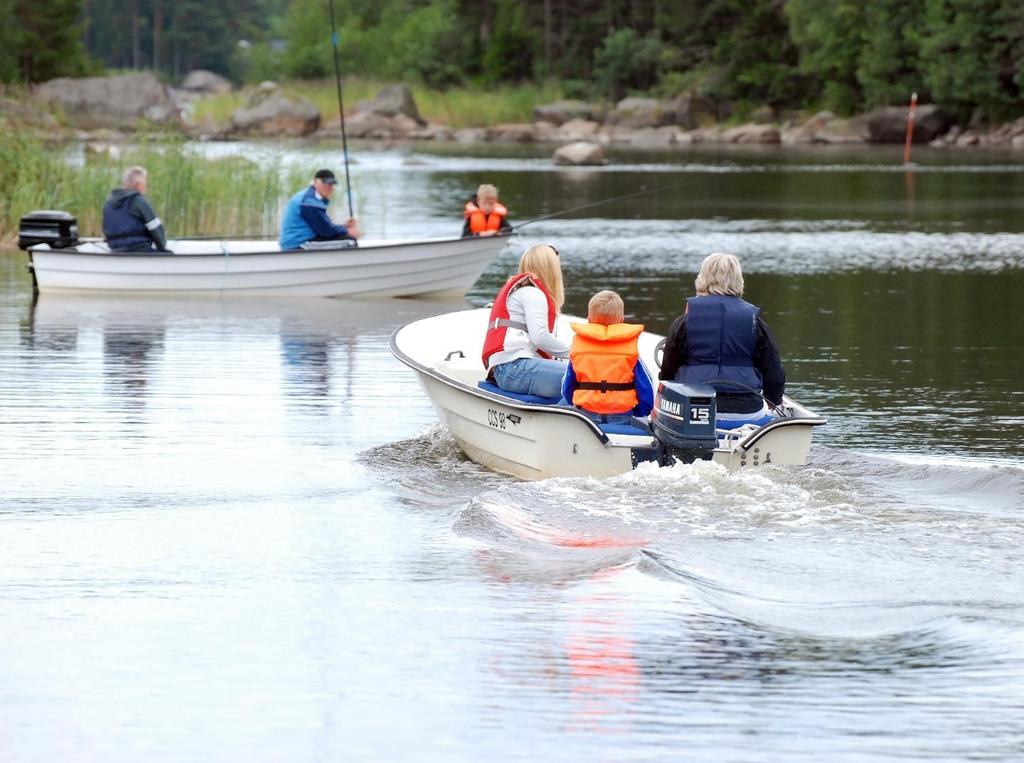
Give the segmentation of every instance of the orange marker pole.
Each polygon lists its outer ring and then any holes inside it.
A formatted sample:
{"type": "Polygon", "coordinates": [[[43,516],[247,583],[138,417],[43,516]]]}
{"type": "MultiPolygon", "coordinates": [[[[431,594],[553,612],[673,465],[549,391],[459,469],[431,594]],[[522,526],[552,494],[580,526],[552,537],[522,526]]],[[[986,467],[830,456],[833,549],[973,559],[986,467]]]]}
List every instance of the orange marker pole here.
{"type": "Polygon", "coordinates": [[[913,136],[918,95],[916,92],[912,92],[910,106],[908,114],[906,135],[903,162],[905,164],[910,164],[911,150],[913,136]]]}

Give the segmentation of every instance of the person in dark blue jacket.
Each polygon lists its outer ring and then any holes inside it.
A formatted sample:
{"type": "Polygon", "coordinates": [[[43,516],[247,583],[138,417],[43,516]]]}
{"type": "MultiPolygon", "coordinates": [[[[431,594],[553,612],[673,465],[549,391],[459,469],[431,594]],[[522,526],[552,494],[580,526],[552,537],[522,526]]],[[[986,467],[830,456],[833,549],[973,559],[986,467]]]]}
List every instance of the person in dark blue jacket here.
{"type": "Polygon", "coordinates": [[[103,233],[109,248],[114,251],[153,252],[166,251],[166,236],[163,224],[144,195],[148,185],[148,173],[143,167],[135,166],[127,168],[122,176],[122,188],[113,189],[103,208],[103,233]]]}
{"type": "Polygon", "coordinates": [[[298,249],[308,242],[315,242],[349,240],[354,241],[360,237],[357,220],[351,217],[344,225],[337,225],[328,216],[327,209],[337,181],[333,172],[326,169],[321,169],[315,173],[312,183],[307,187],[293,196],[287,203],[282,220],[279,243],[282,250],[298,249]]]}
{"type": "Polygon", "coordinates": [[[742,300],[744,284],[739,260],[733,255],[716,253],[705,258],[695,282],[697,296],[688,299],[684,313],[673,322],[667,338],[659,379],[709,384],[716,389],[718,419],[722,421],[761,423],[771,418],[769,403],[773,407],[782,403],[785,386],[785,374],[777,345],[767,326],[759,316],[760,308],[742,300]]]}

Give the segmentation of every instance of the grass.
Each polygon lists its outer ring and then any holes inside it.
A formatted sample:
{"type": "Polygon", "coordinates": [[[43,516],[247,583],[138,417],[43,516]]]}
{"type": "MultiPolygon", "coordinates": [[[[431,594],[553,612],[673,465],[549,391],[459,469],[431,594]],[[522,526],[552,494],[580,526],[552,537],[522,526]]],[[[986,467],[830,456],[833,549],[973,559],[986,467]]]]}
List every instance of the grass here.
{"type": "Polygon", "coordinates": [[[69,150],[47,148],[34,139],[6,131],[0,135],[0,185],[8,191],[0,197],[0,239],[10,239],[16,235],[20,217],[33,209],[64,209],[76,216],[82,235],[101,235],[102,207],[111,189],[117,186],[123,168],[136,163],[146,167],[150,175],[148,197],[172,236],[249,234],[276,235],[281,205],[286,196],[309,181],[302,172],[284,171],[278,163],[258,163],[238,156],[212,160],[182,142],[151,143],[131,147],[120,157],[88,152],[83,157],[69,150]]]}
{"type": "MultiPolygon", "coordinates": [[[[410,86],[422,118],[454,127],[485,127],[503,123],[532,121],[534,106],[562,99],[565,94],[558,83],[541,83],[495,88],[477,84],[442,91],[420,86],[410,86]]],[[[331,123],[339,119],[336,88],[334,80],[291,82],[284,88],[310,101],[320,109],[323,123],[331,123]]],[[[197,124],[225,124],[233,111],[243,105],[251,89],[196,101],[194,113],[197,124]]],[[[347,113],[351,113],[357,101],[372,99],[387,83],[359,78],[346,78],[343,83],[343,94],[347,113]]]]}

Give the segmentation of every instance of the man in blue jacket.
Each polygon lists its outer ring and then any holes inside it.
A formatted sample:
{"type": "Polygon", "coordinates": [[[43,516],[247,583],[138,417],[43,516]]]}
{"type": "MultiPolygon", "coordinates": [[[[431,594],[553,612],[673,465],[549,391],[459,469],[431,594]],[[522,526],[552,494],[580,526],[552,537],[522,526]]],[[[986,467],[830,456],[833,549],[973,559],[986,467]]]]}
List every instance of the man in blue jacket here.
{"type": "Polygon", "coordinates": [[[293,196],[287,203],[282,220],[279,243],[282,250],[298,249],[308,242],[355,240],[360,236],[357,220],[351,217],[343,226],[333,223],[327,213],[327,207],[337,182],[332,170],[322,169],[316,172],[310,185],[293,196]]]}

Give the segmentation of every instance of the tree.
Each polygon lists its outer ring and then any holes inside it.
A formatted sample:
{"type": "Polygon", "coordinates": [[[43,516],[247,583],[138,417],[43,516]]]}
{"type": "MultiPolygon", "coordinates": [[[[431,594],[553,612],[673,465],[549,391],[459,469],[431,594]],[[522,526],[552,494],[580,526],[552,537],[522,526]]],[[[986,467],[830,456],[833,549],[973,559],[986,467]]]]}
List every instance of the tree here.
{"type": "Polygon", "coordinates": [[[12,38],[17,50],[17,69],[19,79],[25,82],[38,82],[61,76],[85,74],[87,61],[82,43],[81,8],[79,0],[13,0],[15,30],[5,30],[4,34],[12,38]]]}
{"type": "Polygon", "coordinates": [[[594,54],[594,76],[604,92],[614,101],[621,99],[629,89],[646,90],[656,83],[663,50],[662,42],[653,35],[641,37],[632,29],[618,29],[608,35],[594,54]]]}

